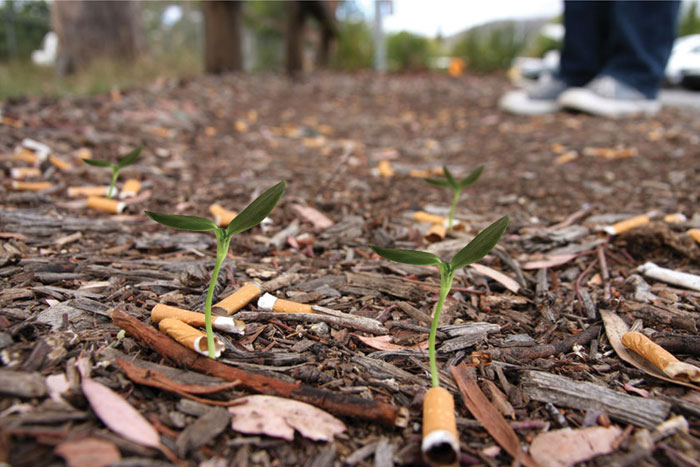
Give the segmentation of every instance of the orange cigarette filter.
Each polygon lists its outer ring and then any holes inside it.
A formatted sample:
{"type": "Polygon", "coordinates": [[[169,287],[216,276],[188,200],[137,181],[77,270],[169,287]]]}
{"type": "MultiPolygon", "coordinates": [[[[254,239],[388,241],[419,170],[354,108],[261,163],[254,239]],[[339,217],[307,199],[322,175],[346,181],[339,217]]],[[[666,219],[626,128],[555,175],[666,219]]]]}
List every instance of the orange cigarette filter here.
{"type": "Polygon", "coordinates": [[[313,313],[312,306],[307,304],[302,304],[295,302],[278,298],[266,292],[258,301],[258,307],[265,311],[272,311],[282,313],[313,313]]]}
{"type": "Polygon", "coordinates": [[[12,189],[20,191],[39,191],[51,188],[52,183],[47,181],[41,182],[30,182],[16,181],[12,181],[12,186],[11,184],[12,189]]]}
{"type": "Polygon", "coordinates": [[[108,186],[75,186],[67,188],[67,195],[72,198],[80,197],[99,196],[105,196],[108,194],[109,188],[108,186]]]}
{"type": "Polygon", "coordinates": [[[446,235],[446,230],[443,224],[433,224],[428,230],[424,237],[425,240],[430,243],[434,243],[440,241],[444,239],[446,235]]]}
{"type": "Polygon", "coordinates": [[[141,183],[139,180],[131,178],[131,179],[126,180],[120,192],[119,197],[121,199],[131,198],[136,196],[139,192],[141,188],[141,183]]]}
{"type": "Polygon", "coordinates": [[[378,167],[377,168],[379,172],[380,175],[384,178],[388,178],[392,177],[395,173],[394,169],[391,166],[390,162],[386,160],[383,160],[378,163],[378,167]]]}
{"type": "Polygon", "coordinates": [[[680,361],[673,355],[651,340],[644,335],[635,331],[631,331],[622,336],[622,342],[626,347],[640,355],[662,371],[668,376],[672,378],[687,381],[700,382],[700,368],[694,366],[680,361]]]}
{"type": "Polygon", "coordinates": [[[641,216],[636,216],[606,227],[602,230],[611,235],[618,235],[625,232],[646,224],[650,223],[650,218],[645,215],[639,215],[641,216]]]}
{"type": "Polygon", "coordinates": [[[126,206],[124,202],[112,199],[95,196],[88,197],[87,207],[91,209],[97,210],[113,214],[118,214],[123,212],[126,206]]]}
{"type": "Polygon", "coordinates": [[[458,466],[459,452],[459,445],[453,396],[443,387],[433,387],[425,393],[423,405],[423,437],[421,448],[424,457],[427,463],[432,466],[458,466]]]}
{"type": "Polygon", "coordinates": [[[21,147],[15,153],[10,156],[12,160],[24,162],[35,165],[39,163],[39,157],[33,152],[25,148],[21,147]]]}
{"type": "MultiPolygon", "coordinates": [[[[159,329],[164,333],[186,347],[204,356],[208,356],[208,350],[207,339],[205,333],[175,318],[167,318],[159,321],[159,329]]],[[[225,347],[223,343],[218,337],[214,336],[215,354],[215,358],[219,358],[225,347]]]]}
{"type": "Polygon", "coordinates": [[[237,290],[232,294],[213,306],[215,307],[223,309],[230,315],[236,312],[261,295],[262,291],[261,285],[257,283],[250,283],[237,290]]]}
{"type": "Polygon", "coordinates": [[[687,235],[688,235],[692,238],[697,242],[700,243],[700,229],[696,228],[695,228],[687,231],[687,235]]]}
{"type": "Polygon", "coordinates": [[[687,217],[684,214],[680,213],[672,213],[674,214],[669,214],[665,216],[664,217],[664,222],[672,224],[682,223],[687,221],[687,217]]]}
{"type": "Polygon", "coordinates": [[[49,162],[55,167],[63,171],[69,170],[71,168],[71,164],[68,162],[52,154],[51,153],[48,157],[49,162]]]}
{"type": "Polygon", "coordinates": [[[435,224],[444,224],[445,218],[441,216],[434,215],[423,211],[416,211],[413,216],[413,220],[419,222],[423,222],[435,224]]]}
{"type": "Polygon", "coordinates": [[[20,167],[16,168],[10,168],[10,174],[13,179],[22,180],[28,178],[39,177],[43,174],[40,169],[35,167],[20,167]]]}
{"type": "MultiPolygon", "coordinates": [[[[160,323],[162,320],[172,318],[177,319],[189,325],[202,328],[205,328],[205,314],[186,310],[175,307],[162,304],[158,304],[152,309],[151,316],[152,321],[156,324],[160,323]]],[[[227,317],[217,316],[212,316],[212,327],[220,331],[244,335],[246,326],[244,322],[227,317]]]]}
{"type": "Polygon", "coordinates": [[[215,204],[210,205],[209,210],[211,214],[214,218],[214,222],[220,227],[225,227],[236,217],[237,213],[233,211],[229,210],[218,204],[214,203],[215,204]]]}

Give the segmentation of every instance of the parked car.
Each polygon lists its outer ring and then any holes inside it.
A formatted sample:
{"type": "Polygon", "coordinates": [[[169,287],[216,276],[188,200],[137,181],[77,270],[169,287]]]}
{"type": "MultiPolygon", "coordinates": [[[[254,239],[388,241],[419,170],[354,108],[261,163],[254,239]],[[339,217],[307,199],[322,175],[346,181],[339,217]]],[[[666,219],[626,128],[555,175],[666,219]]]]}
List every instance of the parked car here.
{"type": "Polygon", "coordinates": [[[700,34],[696,34],[678,38],[674,44],[665,72],[666,80],[673,85],[680,85],[696,89],[700,89],[700,34]]]}

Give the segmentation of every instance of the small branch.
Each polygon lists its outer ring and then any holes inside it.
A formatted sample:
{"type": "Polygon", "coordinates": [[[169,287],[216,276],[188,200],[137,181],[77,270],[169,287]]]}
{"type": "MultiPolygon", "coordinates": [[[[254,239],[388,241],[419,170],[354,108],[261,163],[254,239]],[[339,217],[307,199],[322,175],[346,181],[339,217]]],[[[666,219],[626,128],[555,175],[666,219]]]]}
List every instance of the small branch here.
{"type": "Polygon", "coordinates": [[[547,344],[529,347],[515,347],[489,350],[485,351],[490,355],[492,359],[499,360],[508,357],[519,359],[532,359],[543,358],[567,352],[576,344],[583,345],[589,342],[599,334],[601,327],[600,325],[594,325],[575,335],[553,344],[547,344]]]}

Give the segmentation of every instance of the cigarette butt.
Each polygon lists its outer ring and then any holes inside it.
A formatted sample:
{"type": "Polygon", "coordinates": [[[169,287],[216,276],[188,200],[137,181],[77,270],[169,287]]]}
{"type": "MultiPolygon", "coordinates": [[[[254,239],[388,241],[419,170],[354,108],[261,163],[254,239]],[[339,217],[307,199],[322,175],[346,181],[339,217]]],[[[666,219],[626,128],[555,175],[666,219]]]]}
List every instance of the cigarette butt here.
{"type": "Polygon", "coordinates": [[[87,159],[92,159],[92,155],[91,151],[87,148],[80,148],[77,153],[77,157],[82,160],[87,159]]]}
{"type": "Polygon", "coordinates": [[[421,447],[425,460],[429,465],[440,466],[457,465],[459,456],[459,446],[453,396],[447,390],[441,387],[433,387],[424,395],[423,410],[423,437],[421,447]]]}
{"type": "Polygon", "coordinates": [[[388,178],[392,177],[395,173],[394,169],[391,166],[390,162],[386,160],[383,160],[378,163],[378,167],[377,168],[379,172],[380,175],[384,178],[388,178]]]}
{"type": "MultiPolygon", "coordinates": [[[[164,333],[177,341],[181,344],[202,355],[208,356],[208,350],[207,339],[205,333],[175,318],[167,318],[159,321],[159,329],[164,333]]],[[[223,343],[218,337],[214,336],[215,354],[215,358],[219,358],[225,347],[223,343]]]]}
{"type": "Polygon", "coordinates": [[[411,169],[409,172],[409,176],[415,178],[426,178],[431,176],[431,171],[429,170],[411,169]]]}
{"type": "Polygon", "coordinates": [[[423,211],[416,211],[413,216],[413,220],[419,222],[423,222],[435,224],[442,224],[445,222],[445,218],[441,216],[434,215],[423,211]]]}
{"type": "Polygon", "coordinates": [[[610,226],[606,226],[603,230],[607,233],[611,235],[618,235],[625,232],[649,223],[650,221],[649,217],[645,215],[639,215],[641,216],[636,216],[617,223],[610,226]]]}
{"type": "Polygon", "coordinates": [[[36,154],[29,150],[20,146],[15,152],[15,153],[11,155],[11,159],[16,161],[25,162],[31,164],[36,165],[40,162],[39,158],[36,154]]]}
{"type": "Polygon", "coordinates": [[[248,125],[245,121],[241,120],[237,120],[234,125],[235,129],[239,132],[243,132],[247,131],[248,127],[248,125]]]}
{"type": "Polygon", "coordinates": [[[669,214],[664,217],[664,222],[673,224],[686,222],[687,218],[684,214],[680,213],[672,213],[674,214],[669,214]]]}
{"type": "Polygon", "coordinates": [[[125,203],[117,200],[104,198],[97,196],[89,196],[88,198],[87,207],[91,209],[97,210],[113,214],[118,214],[123,212],[126,206],[125,203]]]}
{"type": "Polygon", "coordinates": [[[41,177],[42,173],[39,168],[33,167],[21,167],[17,168],[10,168],[10,176],[14,179],[22,180],[28,178],[37,177],[41,177]]]}
{"type": "Polygon", "coordinates": [[[210,127],[206,127],[204,132],[207,137],[211,137],[216,136],[217,132],[217,129],[214,127],[208,126],[210,127]]]}
{"type": "Polygon", "coordinates": [[[49,162],[55,167],[63,171],[69,170],[71,168],[71,164],[64,160],[52,154],[48,156],[48,158],[49,162]]]}
{"type": "Polygon", "coordinates": [[[213,307],[222,308],[230,315],[234,313],[242,308],[253,300],[261,295],[262,291],[260,284],[256,283],[250,283],[235,291],[235,292],[218,303],[213,307]]]}
{"type": "Polygon", "coordinates": [[[214,203],[215,204],[210,205],[209,210],[211,214],[214,218],[214,222],[220,227],[225,227],[236,217],[237,213],[233,211],[229,210],[218,204],[214,203]]]}
{"type": "Polygon", "coordinates": [[[696,228],[695,228],[687,231],[687,235],[694,239],[696,242],[700,243],[700,229],[696,228]]]}
{"type": "Polygon", "coordinates": [[[41,191],[50,188],[52,185],[52,183],[47,181],[41,182],[30,182],[16,181],[12,181],[12,189],[20,191],[41,191]]]}
{"type": "Polygon", "coordinates": [[[559,155],[555,160],[554,163],[558,165],[564,164],[572,161],[578,158],[578,152],[574,150],[572,150],[559,155]]]}
{"type": "Polygon", "coordinates": [[[631,331],[622,336],[622,342],[626,347],[632,350],[647,360],[662,371],[669,377],[686,381],[700,382],[700,368],[694,366],[680,361],[673,355],[651,340],[641,333],[635,331],[631,331]]]}
{"type": "MultiPolygon", "coordinates": [[[[156,324],[160,323],[162,320],[171,318],[179,320],[191,326],[205,328],[205,314],[181,309],[175,307],[162,304],[158,304],[152,309],[151,316],[152,321],[156,324]]],[[[228,317],[216,316],[212,316],[212,327],[220,331],[243,335],[245,332],[245,324],[241,321],[228,317]]]]}
{"type": "Polygon", "coordinates": [[[45,161],[52,152],[50,147],[45,144],[29,138],[26,138],[22,141],[21,146],[31,151],[37,155],[39,162],[45,161]]]}
{"type": "Polygon", "coordinates": [[[266,292],[258,301],[258,307],[265,311],[272,311],[282,313],[313,313],[312,306],[307,304],[302,304],[295,302],[278,298],[266,292]]]}
{"type": "Polygon", "coordinates": [[[99,196],[105,196],[108,194],[109,188],[108,186],[75,186],[67,188],[67,195],[72,198],[80,197],[99,196]]]}
{"type": "Polygon", "coordinates": [[[141,182],[134,178],[126,180],[121,191],[120,190],[119,198],[122,199],[131,198],[136,196],[140,190],[141,186],[141,182]]]}
{"type": "Polygon", "coordinates": [[[430,243],[434,243],[440,241],[444,239],[446,235],[446,228],[441,224],[433,224],[429,229],[424,237],[425,240],[430,243]]]}
{"type": "Polygon", "coordinates": [[[20,120],[16,119],[6,116],[2,116],[0,120],[3,124],[10,126],[11,126],[18,129],[23,127],[24,123],[20,120]]]}

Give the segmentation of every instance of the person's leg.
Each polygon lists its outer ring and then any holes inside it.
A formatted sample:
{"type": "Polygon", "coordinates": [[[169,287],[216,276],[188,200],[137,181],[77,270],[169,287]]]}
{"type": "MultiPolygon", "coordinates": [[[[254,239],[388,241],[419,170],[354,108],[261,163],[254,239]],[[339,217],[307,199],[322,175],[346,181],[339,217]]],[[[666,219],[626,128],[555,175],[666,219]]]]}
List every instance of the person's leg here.
{"type": "Polygon", "coordinates": [[[610,31],[612,7],[610,2],[584,1],[565,1],[563,18],[565,33],[560,62],[559,78],[569,86],[583,86],[597,76],[604,67],[609,50],[608,45],[611,35],[610,31]]]}
{"type": "Polygon", "coordinates": [[[612,54],[602,70],[601,75],[610,76],[623,83],[636,89],[650,99],[656,98],[676,34],[680,1],[616,1],[610,3],[611,11],[611,30],[609,38],[609,49],[612,54]]]}

